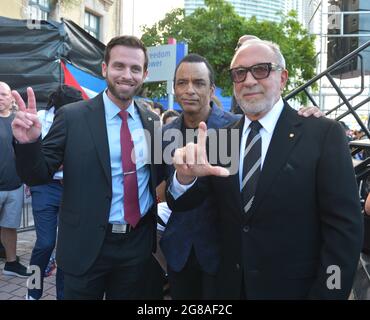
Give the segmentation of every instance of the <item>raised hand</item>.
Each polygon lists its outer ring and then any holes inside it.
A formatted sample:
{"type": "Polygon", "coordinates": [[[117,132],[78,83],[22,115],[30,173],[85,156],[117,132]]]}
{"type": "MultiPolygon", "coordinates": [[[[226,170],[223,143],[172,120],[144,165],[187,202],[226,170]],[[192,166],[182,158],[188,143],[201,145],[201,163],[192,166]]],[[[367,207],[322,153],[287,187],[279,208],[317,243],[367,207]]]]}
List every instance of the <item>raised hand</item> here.
{"type": "Polygon", "coordinates": [[[176,149],[173,159],[173,163],[177,171],[176,179],[181,183],[185,185],[190,183],[197,177],[213,175],[216,176],[229,176],[229,171],[222,167],[210,165],[207,158],[206,148],[207,128],[206,123],[201,122],[198,129],[197,144],[189,143],[183,148],[176,149]]]}
{"type": "Polygon", "coordinates": [[[32,88],[28,87],[27,89],[28,103],[28,108],[22,98],[17,91],[12,91],[12,94],[19,108],[14,119],[12,123],[12,127],[13,135],[20,143],[31,143],[36,141],[40,137],[41,133],[41,124],[39,120],[37,115],[36,102],[35,96],[32,88]]]}

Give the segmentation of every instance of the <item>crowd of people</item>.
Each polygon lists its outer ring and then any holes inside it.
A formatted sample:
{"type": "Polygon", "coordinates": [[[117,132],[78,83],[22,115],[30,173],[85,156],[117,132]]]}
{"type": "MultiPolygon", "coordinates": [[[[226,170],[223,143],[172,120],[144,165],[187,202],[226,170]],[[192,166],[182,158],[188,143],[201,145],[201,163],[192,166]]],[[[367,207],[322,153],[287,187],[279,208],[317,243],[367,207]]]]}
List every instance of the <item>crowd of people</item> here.
{"type": "MultiPolygon", "coordinates": [[[[175,299],[347,299],[350,293],[363,241],[363,225],[359,197],[346,137],[339,123],[328,119],[315,107],[296,112],[280,97],[288,78],[285,60],[277,44],[251,36],[241,36],[230,64],[230,75],[234,88],[234,113],[226,112],[212,102],[215,90],[215,73],[207,59],[195,53],[185,56],[176,67],[174,75],[174,94],[183,111],[164,110],[160,104],[135,99],[148,73],[147,48],[134,36],[120,36],[112,39],[106,47],[102,69],[108,88],[90,100],[82,100],[81,92],[63,85],[52,94],[46,110],[38,111],[33,88],[27,88],[27,103],[5,83],[0,83],[0,140],[1,146],[0,161],[0,215],[1,237],[6,253],[4,273],[28,277],[27,268],[16,259],[16,229],[19,225],[24,183],[30,187],[37,238],[30,263],[39,267],[43,276],[56,245],[57,281],[57,299],[162,299],[165,280],[169,283],[170,296],[175,299]],[[340,269],[339,274],[331,274],[333,265],[340,269]],[[212,133],[216,138],[216,150],[211,142],[212,133]],[[14,104],[19,110],[11,114],[14,104]],[[159,151],[157,141],[162,141],[159,151]]],[[[26,299],[40,299],[43,294],[41,277],[40,288],[29,288],[26,299]]]]}

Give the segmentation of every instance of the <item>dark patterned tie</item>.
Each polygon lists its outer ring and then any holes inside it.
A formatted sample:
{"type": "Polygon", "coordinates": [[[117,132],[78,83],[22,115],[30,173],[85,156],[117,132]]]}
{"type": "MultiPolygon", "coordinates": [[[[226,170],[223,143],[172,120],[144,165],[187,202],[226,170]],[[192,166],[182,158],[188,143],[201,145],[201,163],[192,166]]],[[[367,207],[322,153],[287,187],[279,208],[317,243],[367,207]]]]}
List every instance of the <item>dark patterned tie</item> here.
{"type": "Polygon", "coordinates": [[[120,132],[121,153],[122,161],[123,178],[124,190],[124,218],[131,226],[135,227],[139,221],[141,216],[140,211],[138,195],[138,185],[137,180],[136,165],[133,160],[134,158],[134,146],[128,126],[127,117],[128,119],[128,112],[123,110],[119,112],[119,116],[121,117],[122,121],[120,132]]]}
{"type": "Polygon", "coordinates": [[[250,131],[247,139],[244,153],[243,170],[241,190],[242,194],[243,204],[244,213],[248,213],[252,205],[261,169],[261,136],[259,132],[262,127],[258,121],[252,121],[250,124],[250,131]]]}

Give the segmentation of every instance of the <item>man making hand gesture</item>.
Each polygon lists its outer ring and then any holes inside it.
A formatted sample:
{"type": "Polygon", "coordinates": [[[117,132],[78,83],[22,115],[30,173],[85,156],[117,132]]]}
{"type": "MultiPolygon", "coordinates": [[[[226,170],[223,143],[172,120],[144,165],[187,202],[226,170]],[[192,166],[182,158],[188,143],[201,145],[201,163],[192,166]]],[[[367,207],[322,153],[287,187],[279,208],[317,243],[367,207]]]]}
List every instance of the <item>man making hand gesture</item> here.
{"type": "MultiPolygon", "coordinates": [[[[170,208],[177,211],[188,210],[197,206],[207,197],[211,196],[218,206],[215,212],[218,218],[221,241],[221,262],[217,277],[217,297],[226,299],[347,299],[351,289],[363,240],[363,227],[357,188],[346,138],[339,124],[326,118],[301,117],[281,99],[281,94],[288,77],[284,58],[276,44],[260,40],[250,40],[237,50],[230,65],[230,73],[234,86],[234,94],[244,114],[240,121],[226,129],[226,149],[231,151],[234,143],[238,146],[237,172],[227,173],[226,168],[235,167],[235,163],[227,164],[219,157],[215,163],[208,164],[206,153],[206,128],[203,122],[199,126],[198,143],[188,145],[175,152],[174,163],[176,171],[168,188],[167,199],[170,208]],[[209,177],[194,181],[195,177],[209,177]],[[231,135],[236,130],[239,134],[231,135]]],[[[209,154],[216,153],[211,142],[208,150],[209,154]]]]}

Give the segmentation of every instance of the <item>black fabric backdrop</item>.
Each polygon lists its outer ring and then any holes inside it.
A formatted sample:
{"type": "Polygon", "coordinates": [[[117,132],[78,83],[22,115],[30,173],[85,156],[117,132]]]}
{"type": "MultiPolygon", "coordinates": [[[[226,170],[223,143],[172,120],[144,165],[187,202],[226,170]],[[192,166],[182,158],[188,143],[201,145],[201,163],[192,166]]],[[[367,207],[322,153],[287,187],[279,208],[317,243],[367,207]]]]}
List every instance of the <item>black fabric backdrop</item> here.
{"type": "Polygon", "coordinates": [[[62,19],[63,22],[19,20],[0,17],[0,80],[8,83],[11,88],[19,91],[24,98],[26,89],[29,85],[34,89],[38,103],[38,108],[43,108],[46,104],[49,94],[64,82],[60,61],[64,59],[76,67],[97,77],[102,78],[101,71],[101,63],[103,59],[105,45],[86,32],[72,21],[62,19]]]}

